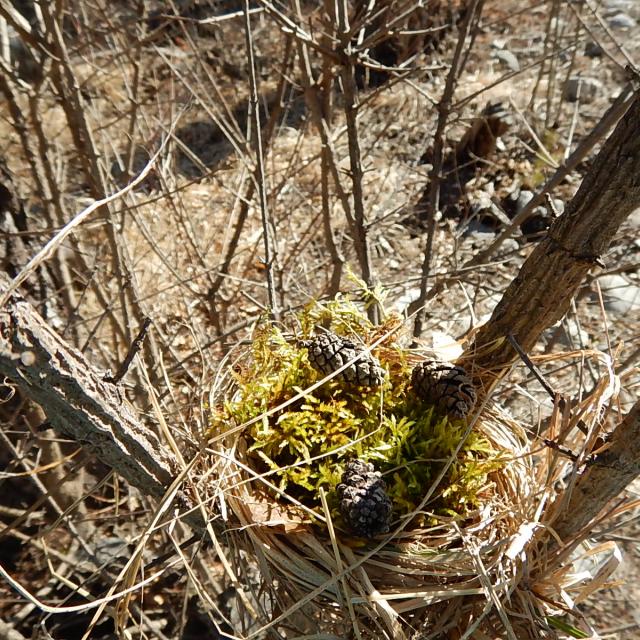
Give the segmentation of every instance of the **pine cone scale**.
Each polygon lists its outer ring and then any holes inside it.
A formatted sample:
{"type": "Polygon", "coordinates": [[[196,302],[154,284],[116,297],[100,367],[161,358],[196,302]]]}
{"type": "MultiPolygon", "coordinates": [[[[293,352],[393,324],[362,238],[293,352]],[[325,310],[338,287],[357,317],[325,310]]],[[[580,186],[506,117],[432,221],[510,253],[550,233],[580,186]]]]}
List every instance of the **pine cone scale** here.
{"type": "Polygon", "coordinates": [[[342,481],[337,487],[337,492],[340,499],[340,513],[346,525],[355,535],[370,538],[389,531],[392,508],[392,503],[386,492],[386,486],[379,472],[375,471],[373,465],[356,459],[349,461],[342,476],[342,481]]]}
{"type": "Polygon", "coordinates": [[[322,374],[327,375],[346,367],[336,376],[350,384],[373,387],[381,385],[385,376],[385,371],[375,357],[349,339],[327,332],[312,339],[300,341],[299,345],[307,349],[310,364],[322,374]]]}
{"type": "Polygon", "coordinates": [[[425,360],[413,368],[411,380],[414,393],[423,401],[434,406],[439,410],[459,419],[465,418],[474,408],[476,401],[476,392],[470,378],[462,367],[446,362],[431,360],[425,360]]]}

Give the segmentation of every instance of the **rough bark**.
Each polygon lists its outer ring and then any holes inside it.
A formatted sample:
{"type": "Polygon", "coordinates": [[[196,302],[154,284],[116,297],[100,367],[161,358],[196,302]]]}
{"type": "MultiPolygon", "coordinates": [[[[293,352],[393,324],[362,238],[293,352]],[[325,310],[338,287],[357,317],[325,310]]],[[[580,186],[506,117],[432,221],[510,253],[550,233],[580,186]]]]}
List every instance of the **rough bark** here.
{"type": "Polygon", "coordinates": [[[596,456],[595,460],[589,464],[574,486],[569,502],[563,507],[559,518],[551,525],[562,539],[567,540],[582,530],[617,496],[640,474],[640,399],[612,433],[608,448],[602,453],[596,456]]]}
{"type": "Polygon", "coordinates": [[[629,108],[599,152],[575,196],[567,207],[566,212],[555,221],[548,233],[524,263],[519,273],[509,286],[489,321],[481,328],[466,355],[473,363],[474,377],[483,386],[489,384],[504,373],[518,356],[507,338],[511,333],[526,353],[532,349],[542,331],[560,320],[566,312],[572,298],[588,273],[596,265],[601,264],[601,258],[621,224],[634,210],[640,207],[640,90],[636,92],[629,108]]]}
{"type": "MultiPolygon", "coordinates": [[[[5,377],[4,384],[14,385],[43,408],[52,427],[59,433],[71,438],[84,446],[144,494],[160,497],[164,494],[177,473],[174,456],[164,447],[155,434],[138,421],[132,409],[117,386],[104,381],[103,374],[89,364],[82,354],[70,347],[49,327],[28,302],[14,294],[6,307],[0,310],[0,376],[5,377]]],[[[9,281],[5,275],[0,275],[0,292],[7,290],[9,281]]]]}
{"type": "MultiPolygon", "coordinates": [[[[6,273],[12,277],[16,276],[27,263],[34,251],[33,237],[28,234],[30,220],[19,197],[10,172],[3,158],[0,159],[0,272],[6,273]]],[[[76,511],[81,517],[80,525],[84,526],[88,523],[82,520],[82,515],[86,508],[84,502],[78,502],[84,493],[85,469],[80,467],[71,481],[64,465],[53,464],[49,470],[39,478],[31,477],[31,482],[36,484],[40,482],[53,502],[53,508],[57,515],[76,502],[76,511]]],[[[58,288],[48,264],[44,263],[37,268],[33,284],[29,283],[24,289],[28,300],[47,320],[53,326],[63,326],[59,298],[56,294],[58,288]]],[[[38,443],[41,463],[45,465],[63,459],[63,445],[55,439],[43,437],[38,443]]],[[[23,416],[27,424],[34,428],[46,421],[40,407],[31,405],[23,416]]],[[[8,405],[3,405],[0,409],[0,414],[4,419],[4,410],[8,405]]]]}

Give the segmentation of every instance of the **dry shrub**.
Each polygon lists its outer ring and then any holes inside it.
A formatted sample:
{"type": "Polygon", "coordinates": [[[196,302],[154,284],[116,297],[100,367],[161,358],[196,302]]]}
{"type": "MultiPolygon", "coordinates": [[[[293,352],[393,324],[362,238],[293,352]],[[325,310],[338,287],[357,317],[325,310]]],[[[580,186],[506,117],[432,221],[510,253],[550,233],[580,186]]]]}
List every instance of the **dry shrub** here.
{"type": "MultiPolygon", "coordinates": [[[[58,292],[76,295],[64,301],[70,315],[68,337],[97,363],[115,368],[122,360],[144,314],[155,323],[144,353],[160,404],[155,417],[170,424],[182,444],[194,445],[206,420],[196,398],[210,383],[208,367],[219,360],[208,405],[215,408],[239,391],[233,368],[251,361],[252,352],[237,334],[252,326],[266,305],[260,215],[247,113],[248,75],[242,16],[227,20],[224,3],[200,2],[209,25],[169,17],[166,30],[145,13],[145,4],[89,2],[66,2],[80,31],[67,32],[65,15],[60,16],[72,71],[84,99],[75,115],[84,117],[92,131],[101,175],[100,193],[111,193],[131,179],[165,140],[167,146],[143,185],[78,229],[51,263],[63,267],[58,292]]],[[[618,560],[613,542],[574,554],[575,543],[565,540],[562,554],[554,543],[552,524],[577,476],[597,446],[615,396],[615,378],[604,355],[589,351],[555,355],[548,360],[603,361],[605,374],[593,390],[572,379],[566,394],[584,398],[577,405],[555,406],[544,435],[564,448],[546,448],[532,423],[517,423],[500,405],[488,404],[468,423],[472,433],[487,440],[501,465],[490,473],[479,502],[459,516],[433,513],[418,527],[415,518],[398,519],[391,534],[367,543],[350,538],[334,520],[330,497],[310,507],[277,486],[277,478],[255,462],[246,424],[211,437],[194,464],[197,493],[223,531],[221,539],[210,531],[217,557],[181,558],[201,602],[215,609],[226,578],[257,636],[256,624],[288,638],[306,634],[320,638],[551,637],[576,633],[560,617],[604,583],[618,560]]],[[[322,2],[290,5],[286,16],[317,40],[295,39],[277,13],[282,2],[252,16],[264,131],[277,108],[272,98],[285,78],[284,109],[296,117],[274,117],[274,134],[264,148],[265,180],[277,259],[273,266],[283,308],[296,308],[333,290],[328,236],[333,235],[345,265],[356,263],[355,235],[348,219],[353,187],[344,87],[335,58],[323,59],[322,47],[337,48],[337,26],[326,19],[322,2]],[[322,90],[328,106],[324,115],[335,177],[323,153],[327,148],[309,102],[300,107],[300,92],[306,98],[322,90]],[[302,70],[303,53],[310,55],[309,79],[302,70]],[[284,55],[290,43],[295,60],[284,55]]],[[[464,2],[410,2],[349,3],[349,7],[375,5],[362,34],[369,42],[358,59],[371,73],[378,61],[398,68],[381,70],[388,85],[374,90],[359,83],[358,139],[363,167],[361,182],[373,270],[406,308],[419,279],[424,237],[411,238],[402,223],[418,201],[429,171],[418,162],[432,141],[442,91],[455,40],[455,25],[464,2]],[[397,31],[383,32],[390,20],[397,31]]],[[[88,173],[82,162],[88,149],[75,142],[57,91],[48,83],[31,88],[12,79],[15,113],[2,103],[3,122],[11,124],[2,149],[31,199],[30,221],[48,237],[93,200],[88,173]],[[29,152],[36,151],[51,186],[60,186],[57,200],[38,188],[39,167],[29,168],[29,152]],[[38,130],[50,146],[38,148],[38,130]]],[[[538,126],[538,112],[555,113],[558,82],[534,53],[519,52],[521,64],[534,64],[528,72],[513,76],[487,60],[495,36],[511,15],[523,47],[544,25],[546,5],[522,12],[518,3],[499,7],[487,4],[489,11],[457,90],[446,133],[452,149],[487,100],[513,101],[523,130],[538,126]]],[[[435,232],[432,279],[453,278],[459,283],[430,305],[437,328],[459,334],[470,292],[477,313],[513,277],[514,265],[494,263],[465,271],[456,233],[441,224],[435,232]]],[[[497,159],[489,180],[517,181],[533,173],[534,152],[513,142],[497,159]]],[[[127,519],[108,493],[107,519],[90,530],[99,539],[113,522],[141,532],[147,524],[147,511],[127,519]]],[[[149,398],[133,367],[126,393],[146,414],[149,398]]],[[[425,512],[448,485],[436,477],[413,510],[425,512]]],[[[46,567],[46,553],[34,545],[26,552],[29,577],[46,567]]],[[[510,406],[526,406],[525,393],[515,389],[503,401],[510,406]]],[[[14,430],[18,410],[7,404],[10,439],[21,440],[14,430]]],[[[60,522],[52,536],[56,553],[68,532],[60,522]]],[[[29,476],[39,464],[15,453],[29,476]]],[[[346,265],[337,283],[339,291],[349,288],[346,265]]],[[[155,585],[166,603],[172,591],[161,581],[155,585]]],[[[566,46],[550,36],[549,51],[566,46]]],[[[63,66],[60,58],[51,56],[47,68],[63,66]]],[[[29,423],[34,432],[45,420],[40,416],[29,423]]],[[[161,607],[151,622],[168,616],[161,607]]],[[[191,582],[174,600],[191,593],[191,582]]],[[[585,114],[591,124],[597,108],[585,114]]],[[[78,498],[87,489],[78,482],[78,498]]]]}

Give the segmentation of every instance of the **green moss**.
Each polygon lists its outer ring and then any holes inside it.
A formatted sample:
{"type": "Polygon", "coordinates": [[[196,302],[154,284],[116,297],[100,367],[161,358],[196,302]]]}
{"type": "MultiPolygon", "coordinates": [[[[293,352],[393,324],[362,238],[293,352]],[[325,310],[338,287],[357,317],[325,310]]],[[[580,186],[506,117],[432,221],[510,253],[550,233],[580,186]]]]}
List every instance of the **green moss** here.
{"type": "MultiPolygon", "coordinates": [[[[253,467],[260,472],[270,472],[271,482],[312,508],[319,508],[319,487],[326,489],[331,506],[336,508],[335,487],[339,482],[347,459],[355,457],[372,463],[383,473],[396,515],[407,514],[420,505],[425,494],[455,451],[466,430],[466,424],[437,414],[432,407],[423,405],[412,396],[409,389],[411,366],[408,351],[397,345],[393,333],[373,351],[389,374],[380,388],[350,387],[340,380],[328,381],[288,406],[247,426],[244,433],[253,467]]],[[[290,400],[322,378],[310,365],[306,350],[298,347],[296,338],[286,339],[277,327],[266,324],[255,337],[250,354],[236,372],[237,393],[213,413],[212,431],[216,433],[248,422],[290,400]]],[[[479,504],[479,490],[487,485],[487,474],[500,465],[487,440],[472,430],[424,511],[446,515],[462,515],[479,504]]],[[[398,325],[394,319],[379,327],[372,326],[355,304],[348,300],[338,300],[323,306],[313,304],[297,317],[301,338],[312,336],[316,325],[330,326],[332,331],[370,344],[398,325]]]]}

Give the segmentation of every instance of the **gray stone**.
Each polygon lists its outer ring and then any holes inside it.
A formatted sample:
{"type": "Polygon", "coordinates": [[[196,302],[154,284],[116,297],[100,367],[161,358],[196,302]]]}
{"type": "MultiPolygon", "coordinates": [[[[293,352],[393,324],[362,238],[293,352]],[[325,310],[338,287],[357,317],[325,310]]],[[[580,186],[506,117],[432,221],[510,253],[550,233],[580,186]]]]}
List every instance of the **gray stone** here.
{"type": "Polygon", "coordinates": [[[477,219],[471,219],[465,227],[463,236],[466,238],[471,238],[474,243],[479,240],[481,241],[487,239],[492,240],[495,235],[495,229],[481,222],[477,219]]]}
{"type": "Polygon", "coordinates": [[[563,99],[570,102],[574,102],[579,100],[584,103],[588,103],[593,101],[597,95],[603,93],[603,86],[601,82],[593,78],[577,76],[573,76],[568,79],[565,84],[563,90],[563,99]]]}
{"type": "Polygon", "coordinates": [[[534,208],[532,212],[532,217],[536,216],[547,217],[548,217],[548,212],[545,206],[539,205],[534,208]]]}
{"type": "Polygon", "coordinates": [[[501,50],[505,48],[508,42],[508,40],[503,38],[495,38],[491,41],[490,46],[492,50],[498,49],[501,50]]]}
{"type": "Polygon", "coordinates": [[[605,15],[611,15],[623,12],[627,13],[633,16],[637,16],[640,15],[640,3],[636,0],[605,0],[603,4],[604,6],[604,11],[605,15]]]}
{"type": "Polygon", "coordinates": [[[505,49],[500,50],[495,50],[491,55],[498,60],[512,71],[516,72],[520,70],[520,65],[518,60],[516,56],[510,51],[505,49]]]}
{"type": "Polygon", "coordinates": [[[640,2],[637,0],[605,0],[603,4],[602,11],[603,15],[607,18],[614,16],[620,13],[624,13],[637,21],[640,20],[640,2]]]}
{"type": "Polygon", "coordinates": [[[533,192],[526,190],[521,190],[518,197],[516,205],[516,212],[518,213],[532,200],[534,196],[533,192]]]}
{"type": "Polygon", "coordinates": [[[625,13],[618,13],[606,19],[609,26],[613,29],[622,30],[629,30],[634,28],[637,26],[637,22],[631,17],[625,13]]]}
{"type": "Polygon", "coordinates": [[[584,55],[591,58],[601,57],[604,53],[603,48],[597,42],[593,41],[588,41],[585,46],[584,55]]]}
{"type": "Polygon", "coordinates": [[[566,317],[563,320],[546,330],[543,334],[547,341],[551,341],[556,342],[567,348],[572,349],[585,347],[589,345],[590,339],[589,333],[585,331],[574,318],[566,317]]]}
{"type": "Polygon", "coordinates": [[[500,257],[507,257],[516,252],[519,251],[520,247],[518,241],[513,238],[508,238],[503,241],[498,250],[496,254],[500,257]]]}
{"type": "Polygon", "coordinates": [[[616,314],[627,314],[640,312],[640,287],[624,276],[617,274],[601,276],[598,280],[602,293],[605,309],[610,312],[616,314]]]}
{"type": "Polygon", "coordinates": [[[635,210],[628,216],[627,221],[632,227],[639,228],[640,230],[640,208],[635,210]]]}

